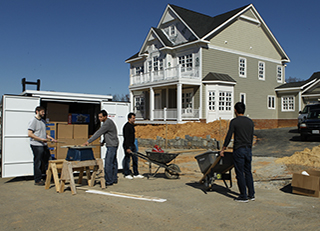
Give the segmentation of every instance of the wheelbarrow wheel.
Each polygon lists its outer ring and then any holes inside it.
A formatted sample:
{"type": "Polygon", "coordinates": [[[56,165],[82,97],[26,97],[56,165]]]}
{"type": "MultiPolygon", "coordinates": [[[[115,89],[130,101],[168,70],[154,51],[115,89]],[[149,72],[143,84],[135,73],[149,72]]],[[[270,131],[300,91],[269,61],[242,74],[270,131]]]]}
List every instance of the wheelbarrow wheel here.
{"type": "MultiPolygon", "coordinates": [[[[165,176],[169,179],[178,179],[179,177],[179,173],[178,173],[174,171],[172,171],[166,168],[165,171],[165,176]]],[[[178,165],[174,164],[170,164],[168,167],[179,172],[180,172],[180,169],[178,165]]]]}

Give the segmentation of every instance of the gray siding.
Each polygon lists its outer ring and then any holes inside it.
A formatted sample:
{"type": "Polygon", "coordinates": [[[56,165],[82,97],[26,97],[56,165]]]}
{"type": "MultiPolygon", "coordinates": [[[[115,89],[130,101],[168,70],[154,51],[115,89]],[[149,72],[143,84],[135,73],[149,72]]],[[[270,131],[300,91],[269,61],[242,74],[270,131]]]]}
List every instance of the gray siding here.
{"type": "Polygon", "coordinates": [[[273,119],[277,118],[277,110],[267,108],[267,99],[268,95],[276,96],[274,88],[279,85],[276,80],[276,70],[277,64],[275,63],[265,61],[265,80],[258,80],[258,62],[262,60],[231,53],[229,53],[212,49],[203,49],[202,65],[203,71],[203,77],[209,72],[214,72],[228,74],[237,82],[234,91],[234,103],[240,100],[240,93],[246,93],[246,97],[247,109],[246,114],[255,119],[273,119]],[[238,63],[239,57],[246,58],[247,64],[247,77],[245,78],[239,77],[238,72],[238,63]]]}

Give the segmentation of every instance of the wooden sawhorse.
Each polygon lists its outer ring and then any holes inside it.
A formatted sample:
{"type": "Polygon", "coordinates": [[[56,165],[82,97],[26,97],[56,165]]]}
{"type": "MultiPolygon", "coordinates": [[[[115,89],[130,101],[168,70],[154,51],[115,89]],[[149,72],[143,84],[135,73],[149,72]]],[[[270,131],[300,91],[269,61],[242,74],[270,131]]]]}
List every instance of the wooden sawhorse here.
{"type": "Polygon", "coordinates": [[[49,189],[50,187],[50,186],[52,175],[54,180],[56,191],[59,192],[60,188],[60,180],[58,174],[58,173],[62,173],[61,172],[63,164],[66,160],[62,159],[58,160],[50,160],[48,165],[48,169],[46,175],[45,189],[49,189]]]}
{"type": "Polygon", "coordinates": [[[60,187],[59,192],[62,193],[64,192],[65,183],[68,179],[70,181],[70,185],[72,194],[75,195],[76,193],[76,188],[73,173],[73,171],[80,170],[79,180],[78,183],[81,183],[83,175],[83,172],[85,169],[89,187],[95,186],[94,185],[98,171],[99,171],[101,188],[105,189],[105,185],[104,172],[103,163],[102,159],[95,159],[97,160],[75,161],[64,161],[62,165],[62,168],[60,182],[60,187]],[[93,167],[93,172],[91,177],[90,167],[93,167]]]}

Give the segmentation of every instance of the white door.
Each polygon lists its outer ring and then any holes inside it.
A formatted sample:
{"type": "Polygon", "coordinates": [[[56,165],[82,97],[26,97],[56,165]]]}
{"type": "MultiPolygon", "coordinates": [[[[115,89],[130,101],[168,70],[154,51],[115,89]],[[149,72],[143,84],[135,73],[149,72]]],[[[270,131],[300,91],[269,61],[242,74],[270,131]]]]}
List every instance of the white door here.
{"type": "Polygon", "coordinates": [[[28,175],[33,175],[33,154],[30,145],[30,140],[27,134],[28,123],[35,114],[35,108],[40,105],[40,98],[34,97],[3,95],[2,131],[2,177],[14,177],[28,175]]]}
{"type": "MultiPolygon", "coordinates": [[[[108,119],[112,119],[115,123],[117,127],[118,131],[119,144],[117,153],[118,167],[120,169],[122,169],[122,161],[124,157],[123,142],[123,134],[122,129],[124,125],[127,121],[127,116],[129,113],[130,107],[129,103],[113,102],[102,102],[101,105],[101,110],[105,109],[108,113],[108,119]]],[[[104,145],[101,149],[101,158],[103,159],[105,158],[106,148],[104,145]]]]}

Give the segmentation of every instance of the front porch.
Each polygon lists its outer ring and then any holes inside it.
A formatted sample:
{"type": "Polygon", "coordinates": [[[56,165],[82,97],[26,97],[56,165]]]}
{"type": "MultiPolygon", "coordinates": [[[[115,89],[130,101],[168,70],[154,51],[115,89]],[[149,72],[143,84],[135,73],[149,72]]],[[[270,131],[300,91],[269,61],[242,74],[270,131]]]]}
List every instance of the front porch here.
{"type": "Polygon", "coordinates": [[[135,90],[130,90],[131,104],[131,109],[136,115],[136,123],[150,123],[154,124],[165,123],[182,123],[186,121],[200,121],[201,117],[201,85],[194,85],[177,83],[176,85],[172,85],[159,87],[153,87],[135,90]]]}

